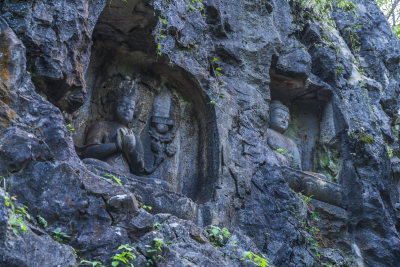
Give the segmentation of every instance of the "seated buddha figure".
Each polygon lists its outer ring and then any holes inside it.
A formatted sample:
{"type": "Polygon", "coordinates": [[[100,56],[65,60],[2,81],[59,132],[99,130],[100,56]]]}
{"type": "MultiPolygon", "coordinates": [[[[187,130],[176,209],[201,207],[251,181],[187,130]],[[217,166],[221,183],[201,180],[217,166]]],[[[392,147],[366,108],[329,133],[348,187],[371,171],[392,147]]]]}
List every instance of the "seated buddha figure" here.
{"type": "Polygon", "coordinates": [[[105,162],[117,169],[124,172],[130,172],[138,175],[144,172],[144,162],[143,158],[139,156],[138,149],[138,142],[133,132],[128,127],[129,124],[133,119],[135,104],[134,100],[126,96],[121,95],[117,100],[115,107],[114,121],[100,121],[92,125],[87,132],[85,146],[81,149],[83,150],[80,154],[82,158],[94,158],[105,162]]]}
{"type": "Polygon", "coordinates": [[[289,124],[290,117],[289,108],[281,103],[280,101],[275,100],[270,103],[270,127],[267,131],[267,141],[269,146],[273,149],[276,156],[280,164],[280,165],[284,165],[289,166],[293,168],[301,170],[301,160],[299,151],[297,145],[289,138],[284,135],[284,133],[287,129],[289,124]]]}

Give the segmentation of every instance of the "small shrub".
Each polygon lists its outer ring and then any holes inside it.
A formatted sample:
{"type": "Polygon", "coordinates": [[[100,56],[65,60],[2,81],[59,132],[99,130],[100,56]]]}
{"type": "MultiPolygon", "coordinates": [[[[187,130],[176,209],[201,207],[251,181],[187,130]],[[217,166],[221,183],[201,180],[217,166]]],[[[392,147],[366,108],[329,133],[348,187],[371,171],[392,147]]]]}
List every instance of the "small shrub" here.
{"type": "Polygon", "coordinates": [[[312,219],[316,220],[314,221],[319,221],[319,213],[317,212],[312,212],[311,215],[312,219]]]}
{"type": "Polygon", "coordinates": [[[158,222],[155,222],[153,225],[153,230],[157,231],[161,230],[159,229],[164,225],[158,222]]]}
{"type": "Polygon", "coordinates": [[[370,144],[375,141],[375,138],[365,133],[361,127],[361,131],[354,131],[353,129],[351,132],[350,130],[348,134],[350,138],[362,143],[366,144],[370,144]]]}
{"type": "Polygon", "coordinates": [[[72,124],[67,124],[67,127],[69,131],[75,131],[75,129],[70,125],[72,124]]]}
{"type": "Polygon", "coordinates": [[[388,144],[384,144],[386,145],[386,150],[389,157],[390,158],[392,158],[394,155],[393,150],[388,144]]]}
{"type": "Polygon", "coordinates": [[[27,228],[24,222],[24,216],[27,220],[31,219],[26,206],[21,207],[15,207],[14,202],[17,199],[14,197],[10,197],[8,193],[6,191],[5,193],[5,206],[10,209],[11,209],[11,214],[8,214],[8,224],[12,230],[15,234],[19,235],[21,229],[23,233],[26,233],[27,229],[27,228]]]}
{"type": "Polygon", "coordinates": [[[152,210],[152,206],[150,206],[144,205],[138,198],[137,203],[138,201],[138,207],[141,208],[149,210],[149,211],[152,210]]]}
{"type": "Polygon", "coordinates": [[[46,229],[48,225],[47,221],[41,216],[39,215],[37,215],[37,219],[39,224],[40,224],[42,228],[46,229]]]}
{"type": "Polygon", "coordinates": [[[70,237],[69,235],[61,231],[61,228],[56,228],[53,232],[53,239],[61,243],[62,243],[68,240],[70,237]]]}
{"type": "Polygon", "coordinates": [[[312,200],[313,195],[307,196],[303,195],[300,191],[299,195],[303,198],[303,202],[304,201],[306,205],[310,205],[311,200],[312,200]]]}
{"type": "Polygon", "coordinates": [[[118,185],[123,186],[120,180],[121,179],[119,179],[113,175],[109,174],[106,174],[102,177],[106,179],[106,180],[110,180],[110,179],[118,184],[118,185]]]}
{"type": "Polygon", "coordinates": [[[130,261],[134,260],[136,258],[136,254],[133,252],[134,248],[128,244],[123,244],[118,247],[118,251],[119,250],[123,252],[115,254],[112,258],[112,265],[113,267],[118,266],[121,264],[121,266],[125,266],[134,267],[134,266],[130,261]]]}
{"type": "Polygon", "coordinates": [[[165,245],[163,239],[155,238],[153,240],[153,246],[146,245],[149,249],[147,250],[147,254],[148,252],[150,258],[148,259],[147,264],[149,266],[151,266],[155,265],[156,260],[159,259],[163,259],[163,257],[159,254],[162,254],[163,250],[163,246],[165,245]]]}
{"type": "Polygon", "coordinates": [[[231,234],[228,229],[224,227],[222,229],[216,226],[210,226],[212,227],[208,229],[208,236],[211,243],[214,247],[221,247],[225,245],[230,237],[231,237],[231,234]]]}
{"type": "Polygon", "coordinates": [[[267,258],[265,255],[260,256],[250,251],[247,251],[243,253],[243,258],[240,259],[240,260],[253,263],[257,266],[264,267],[270,266],[267,258]]]}
{"type": "Polygon", "coordinates": [[[308,240],[312,246],[311,250],[313,250],[318,258],[318,260],[321,256],[318,242],[313,238],[311,236],[308,240]]]}

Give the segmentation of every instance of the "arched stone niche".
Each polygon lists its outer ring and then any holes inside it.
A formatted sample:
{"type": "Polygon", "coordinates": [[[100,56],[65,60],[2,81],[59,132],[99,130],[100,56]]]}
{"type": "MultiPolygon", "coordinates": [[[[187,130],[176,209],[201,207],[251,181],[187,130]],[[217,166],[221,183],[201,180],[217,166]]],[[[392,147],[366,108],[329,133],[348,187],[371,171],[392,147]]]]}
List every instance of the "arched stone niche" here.
{"type": "Polygon", "coordinates": [[[171,63],[165,57],[157,55],[156,46],[152,33],[157,21],[153,11],[146,1],[135,0],[126,2],[115,0],[107,5],[100,17],[93,34],[93,43],[91,59],[86,78],[88,89],[88,101],[73,116],[71,120],[74,128],[74,142],[78,148],[86,145],[91,126],[100,121],[114,121],[113,109],[121,91],[131,87],[133,93],[128,96],[135,101],[135,115],[129,126],[136,136],[146,170],[134,175],[161,179],[170,183],[176,192],[181,193],[200,203],[209,200],[213,191],[214,181],[218,175],[219,154],[216,121],[213,106],[206,104],[210,101],[196,80],[185,70],[171,63]],[[167,133],[155,136],[154,131],[159,120],[167,125],[167,133]],[[158,154],[153,151],[158,142],[162,152],[158,154]]]}
{"type": "Polygon", "coordinates": [[[270,74],[271,80],[270,87],[272,100],[278,100],[290,108],[290,120],[289,127],[284,134],[296,144],[301,158],[301,170],[305,171],[331,182],[338,183],[342,160],[340,149],[340,144],[338,120],[334,111],[334,105],[331,91],[324,88],[324,84],[320,83],[316,77],[312,77],[286,76],[271,69],[270,74]]]}

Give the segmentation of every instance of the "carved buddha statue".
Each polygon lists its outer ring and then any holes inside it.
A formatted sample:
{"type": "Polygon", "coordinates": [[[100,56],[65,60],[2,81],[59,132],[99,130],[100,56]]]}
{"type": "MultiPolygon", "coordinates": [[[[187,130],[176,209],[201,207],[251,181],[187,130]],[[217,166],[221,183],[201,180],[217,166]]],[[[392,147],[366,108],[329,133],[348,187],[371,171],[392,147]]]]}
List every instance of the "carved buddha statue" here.
{"type": "Polygon", "coordinates": [[[289,123],[290,117],[289,108],[281,103],[280,101],[275,100],[270,103],[270,129],[267,130],[267,141],[269,146],[273,149],[276,156],[278,160],[281,165],[286,165],[301,170],[301,160],[299,151],[297,146],[290,138],[286,137],[283,133],[287,130],[289,123]]]}
{"type": "Polygon", "coordinates": [[[135,101],[126,96],[122,96],[116,101],[115,112],[115,121],[101,121],[96,123],[90,127],[86,137],[85,145],[82,149],[81,156],[84,158],[93,158],[102,160],[117,169],[124,172],[131,172],[135,174],[139,174],[143,173],[144,167],[144,162],[143,158],[139,156],[137,149],[138,146],[136,138],[134,134],[128,127],[133,118],[135,106],[135,101]]]}

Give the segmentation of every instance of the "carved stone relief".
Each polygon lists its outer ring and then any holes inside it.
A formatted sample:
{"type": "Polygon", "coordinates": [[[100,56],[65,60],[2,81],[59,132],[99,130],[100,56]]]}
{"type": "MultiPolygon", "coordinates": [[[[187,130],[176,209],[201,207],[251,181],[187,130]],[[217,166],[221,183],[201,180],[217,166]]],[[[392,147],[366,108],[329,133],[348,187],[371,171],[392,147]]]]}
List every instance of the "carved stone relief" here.
{"type": "Polygon", "coordinates": [[[103,168],[124,173],[130,173],[137,176],[160,179],[169,183],[175,191],[186,195],[195,198],[203,188],[200,182],[207,173],[202,169],[205,150],[202,146],[205,139],[202,135],[201,121],[196,110],[196,105],[181,94],[174,86],[162,79],[153,79],[149,77],[138,75],[135,79],[115,75],[93,89],[90,100],[81,110],[73,126],[80,129],[74,134],[74,140],[78,154],[86,163],[96,164],[103,168]]]}
{"type": "MultiPolygon", "coordinates": [[[[291,188],[308,196],[312,195],[316,199],[338,206],[342,207],[342,189],[340,185],[333,183],[326,175],[313,171],[318,169],[310,169],[302,170],[313,165],[309,164],[311,158],[319,156],[318,151],[314,156],[315,147],[319,147],[324,146],[328,147],[333,145],[336,138],[335,126],[331,115],[332,105],[327,105],[331,110],[325,110],[324,115],[320,124],[321,130],[318,135],[316,129],[318,126],[318,117],[316,114],[305,112],[305,117],[308,121],[294,127],[292,129],[291,135],[286,136],[286,131],[289,127],[290,113],[289,108],[279,101],[275,100],[270,103],[270,129],[267,130],[267,140],[268,144],[273,150],[277,159],[280,164],[289,168],[284,167],[285,178],[291,188]],[[300,143],[301,153],[298,145],[294,140],[300,143]],[[307,157],[303,157],[304,153],[308,153],[307,157]],[[297,132],[292,130],[297,128],[297,132]],[[303,158],[308,162],[303,162],[303,158]],[[309,140],[307,135],[310,135],[309,140]],[[296,136],[290,137],[296,134],[296,136]]],[[[302,111],[307,111],[303,106],[302,111]]]]}
{"type": "Polygon", "coordinates": [[[270,127],[267,131],[267,141],[278,161],[284,168],[285,178],[291,188],[306,195],[312,195],[315,199],[338,206],[343,207],[342,198],[343,189],[339,184],[339,173],[341,168],[340,139],[336,124],[333,104],[329,91],[325,90],[316,83],[307,80],[304,85],[292,83],[290,78],[272,75],[271,89],[273,100],[270,104],[270,127]],[[286,82],[291,88],[287,90],[280,81],[286,82]],[[282,102],[291,103],[291,112],[282,102]]]}
{"type": "Polygon", "coordinates": [[[176,147],[172,142],[175,136],[174,132],[172,130],[175,124],[174,120],[170,118],[171,100],[171,94],[169,90],[165,87],[163,87],[160,93],[155,97],[153,107],[153,114],[151,118],[151,127],[149,132],[151,139],[151,150],[154,154],[154,159],[153,166],[149,169],[149,173],[152,173],[164,160],[166,156],[171,157],[175,155],[176,151],[176,147]]]}
{"type": "Polygon", "coordinates": [[[135,135],[131,127],[135,110],[135,92],[137,85],[135,81],[124,80],[119,84],[114,99],[110,94],[106,96],[102,106],[111,113],[103,120],[99,120],[95,122],[91,123],[84,137],[84,146],[77,146],[78,154],[83,158],[93,158],[101,160],[107,163],[116,169],[125,172],[131,172],[135,174],[140,174],[145,171],[144,160],[140,152],[140,142],[135,135]]]}
{"type": "Polygon", "coordinates": [[[290,166],[294,168],[301,169],[301,160],[299,151],[296,144],[289,138],[283,134],[287,129],[289,125],[290,115],[289,108],[284,105],[279,101],[276,100],[271,102],[270,106],[270,110],[271,128],[267,130],[267,135],[268,145],[273,149],[276,156],[281,165],[286,165],[290,166]]]}

